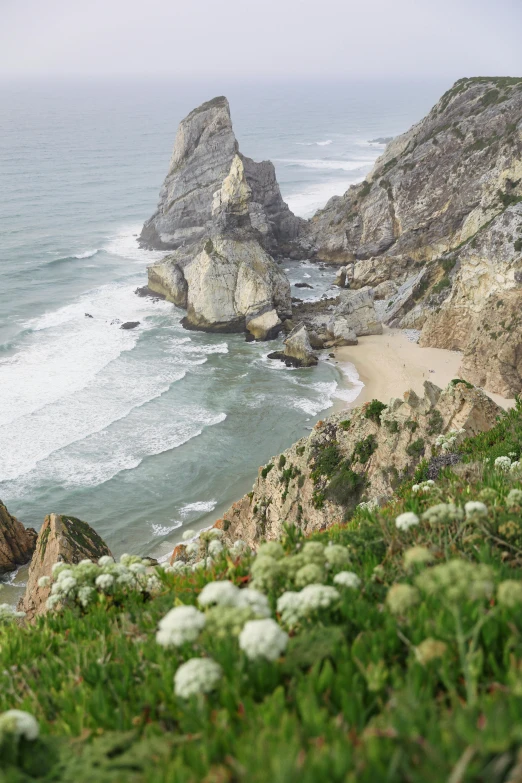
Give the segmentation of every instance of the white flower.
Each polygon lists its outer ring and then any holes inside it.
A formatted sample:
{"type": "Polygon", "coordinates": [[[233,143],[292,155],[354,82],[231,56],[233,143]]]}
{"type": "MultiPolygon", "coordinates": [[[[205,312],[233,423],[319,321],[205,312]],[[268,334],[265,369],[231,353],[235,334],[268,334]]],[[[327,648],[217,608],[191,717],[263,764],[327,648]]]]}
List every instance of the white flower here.
{"type": "Polygon", "coordinates": [[[516,473],[522,470],[522,462],[518,461],[513,461],[510,467],[510,472],[516,473]]]}
{"type": "Polygon", "coordinates": [[[270,617],[271,613],[268,598],[264,594],[257,590],[249,587],[248,589],[240,590],[238,598],[238,606],[242,606],[249,607],[256,616],[261,618],[270,617]]]}
{"type": "Polygon", "coordinates": [[[465,503],[464,509],[466,514],[466,519],[477,519],[487,517],[488,512],[487,506],[483,503],[479,501],[469,501],[465,503]]]}
{"type": "Polygon", "coordinates": [[[238,538],[233,544],[231,548],[231,552],[235,555],[239,555],[250,551],[250,549],[246,543],[246,542],[238,538]]]}
{"type": "Polygon", "coordinates": [[[180,698],[187,699],[195,695],[202,693],[209,693],[214,690],[222,676],[222,668],[214,661],[207,658],[193,658],[180,666],[176,672],[174,679],[175,693],[180,698]]]}
{"type": "Polygon", "coordinates": [[[237,606],[240,599],[239,595],[240,591],[233,583],[227,580],[211,582],[205,585],[198,598],[198,603],[204,607],[214,604],[222,606],[237,606]]]}
{"type": "Polygon", "coordinates": [[[162,589],[162,582],[157,576],[153,574],[153,575],[149,576],[146,583],[146,590],[150,593],[157,592],[162,589]]]}
{"type": "Polygon", "coordinates": [[[38,586],[41,588],[45,588],[49,586],[51,582],[51,578],[48,576],[43,575],[45,576],[40,577],[38,581],[38,586]]]}
{"type": "Polygon", "coordinates": [[[299,621],[301,617],[301,593],[298,592],[288,591],[282,594],[277,601],[277,611],[280,615],[285,625],[292,626],[296,625],[299,621]]]}
{"type": "Polygon", "coordinates": [[[306,586],[300,593],[300,598],[302,611],[306,614],[322,609],[330,608],[341,596],[336,589],[332,587],[319,584],[314,584],[306,586]]]}
{"type": "Polygon", "coordinates": [[[522,506],[522,490],[518,489],[512,489],[508,494],[506,500],[506,504],[508,508],[513,508],[518,506],[522,506]]]}
{"type": "Polygon", "coordinates": [[[418,484],[414,484],[412,487],[412,494],[418,494],[427,493],[432,490],[436,483],[432,480],[427,480],[418,484]]]}
{"type": "Polygon", "coordinates": [[[60,561],[53,564],[52,569],[52,573],[53,575],[57,574],[61,570],[65,568],[68,568],[68,564],[60,561]]]}
{"type": "Polygon", "coordinates": [[[422,515],[422,519],[430,524],[436,525],[441,524],[446,524],[455,520],[459,520],[463,518],[463,514],[462,510],[452,503],[440,503],[427,509],[422,515]]]}
{"type": "Polygon", "coordinates": [[[102,567],[114,564],[114,558],[111,556],[106,555],[99,558],[98,563],[99,566],[102,567]]]}
{"type": "Polygon", "coordinates": [[[288,636],[272,618],[249,621],[246,623],[239,637],[239,646],[246,654],[249,660],[265,659],[271,661],[275,661],[284,651],[288,643],[288,636]]]}
{"type": "Polygon", "coordinates": [[[182,540],[188,540],[192,539],[196,535],[195,531],[191,530],[192,529],[188,529],[183,532],[182,536],[182,540]]]}
{"type": "Polygon", "coordinates": [[[506,472],[510,470],[512,462],[509,456],[500,456],[495,459],[494,464],[495,468],[501,471],[506,472]]]}
{"type": "Polygon", "coordinates": [[[188,642],[192,642],[196,640],[200,632],[205,627],[205,615],[197,610],[194,606],[178,606],[168,612],[159,623],[159,629],[156,635],[156,639],[157,643],[164,647],[175,646],[180,646],[188,642]]]}
{"type": "Polygon", "coordinates": [[[74,578],[74,574],[73,570],[69,567],[66,568],[62,570],[60,570],[57,577],[57,581],[60,583],[67,579],[72,578],[74,578]]]}
{"type": "Polygon", "coordinates": [[[135,563],[131,563],[128,567],[129,571],[136,575],[146,573],[146,567],[143,563],[139,562],[133,562],[135,563]]]}
{"type": "Polygon", "coordinates": [[[212,540],[213,539],[220,539],[222,538],[224,534],[223,530],[222,530],[218,528],[211,528],[207,531],[205,531],[205,535],[208,539],[212,540]]]}
{"type": "Polygon", "coordinates": [[[173,564],[164,568],[165,573],[182,573],[186,570],[187,566],[184,562],[180,561],[175,561],[173,564]]]}
{"type": "Polygon", "coordinates": [[[346,547],[332,543],[332,545],[328,545],[325,550],[326,561],[329,567],[342,567],[346,565],[350,562],[350,557],[348,549],[346,547]]]}
{"type": "Polygon", "coordinates": [[[361,581],[359,577],[353,572],[349,571],[343,571],[336,575],[333,579],[334,584],[343,587],[352,588],[356,589],[360,587],[361,581]]]}
{"type": "Polygon", "coordinates": [[[53,609],[59,604],[61,600],[61,596],[57,594],[51,594],[47,599],[46,603],[46,607],[49,609],[53,609]]]}
{"type": "Polygon", "coordinates": [[[33,715],[24,711],[13,709],[7,711],[0,715],[0,737],[4,732],[15,735],[18,739],[22,737],[29,741],[33,741],[37,739],[39,735],[39,725],[33,715]]]}
{"type": "Polygon", "coordinates": [[[222,553],[224,549],[223,545],[220,540],[214,538],[209,544],[208,548],[208,552],[211,557],[216,557],[222,553]]]}
{"type": "Polygon", "coordinates": [[[88,586],[82,586],[78,591],[78,599],[80,603],[85,608],[89,603],[92,597],[95,592],[93,587],[88,586]]]}
{"type": "Polygon", "coordinates": [[[192,567],[192,571],[194,572],[196,571],[204,568],[206,564],[204,560],[198,560],[192,567]]]}
{"type": "Polygon", "coordinates": [[[114,577],[109,574],[100,574],[95,580],[95,585],[103,591],[110,589],[114,583],[114,577]]]}
{"type": "Polygon", "coordinates": [[[269,541],[264,543],[259,546],[257,551],[258,555],[271,557],[277,560],[283,559],[285,553],[283,548],[280,542],[276,541],[269,541]]]}
{"type": "Polygon", "coordinates": [[[77,580],[73,577],[68,577],[61,580],[60,579],[58,583],[64,595],[68,595],[73,592],[77,585],[77,580]]]}
{"type": "Polygon", "coordinates": [[[93,565],[93,562],[89,559],[82,559],[78,564],[78,566],[88,566],[93,565]]]}
{"type": "Polygon", "coordinates": [[[190,557],[194,555],[197,555],[199,551],[199,540],[194,540],[196,541],[192,541],[186,546],[185,551],[186,555],[190,557]]]}
{"type": "Polygon", "coordinates": [[[407,531],[410,527],[415,526],[419,524],[419,517],[415,513],[411,512],[404,512],[397,517],[395,523],[398,530],[407,531]]]}

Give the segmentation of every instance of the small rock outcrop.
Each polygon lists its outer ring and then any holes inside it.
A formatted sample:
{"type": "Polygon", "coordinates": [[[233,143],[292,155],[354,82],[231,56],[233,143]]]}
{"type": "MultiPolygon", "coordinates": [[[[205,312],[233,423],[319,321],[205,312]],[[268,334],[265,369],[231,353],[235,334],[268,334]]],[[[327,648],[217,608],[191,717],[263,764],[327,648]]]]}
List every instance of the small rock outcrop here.
{"type": "Polygon", "coordinates": [[[10,514],[4,504],[0,500],[0,574],[16,570],[17,567],[26,563],[30,560],[36,546],[37,534],[35,530],[31,528],[25,528],[23,524],[10,514]]]}
{"type": "Polygon", "coordinates": [[[424,457],[429,459],[441,451],[434,443],[439,435],[462,429],[467,436],[491,429],[501,409],[481,391],[455,380],[443,391],[429,382],[424,382],[425,394],[421,399],[411,391],[379,408],[369,403],[350,411],[341,411],[318,423],[308,438],[302,439],[260,469],[253,490],[236,503],[224,514],[221,525],[229,541],[240,538],[252,546],[263,539],[277,539],[282,535],[285,522],[295,524],[307,534],[343,521],[346,514],[362,501],[380,502],[391,497],[396,483],[413,472],[415,465],[424,457]]]}
{"type": "Polygon", "coordinates": [[[86,523],[78,519],[63,515],[52,514],[46,517],[38,536],[34,553],[30,564],[26,590],[19,602],[18,609],[26,613],[26,617],[30,622],[37,616],[46,612],[46,601],[49,596],[49,587],[40,587],[38,583],[42,576],[51,576],[53,565],[58,562],[76,564],[85,558],[96,562],[102,555],[111,555],[109,548],[97,533],[86,523]]]}
{"type": "Polygon", "coordinates": [[[269,358],[278,358],[288,366],[301,367],[308,367],[317,365],[318,359],[316,355],[313,351],[308,332],[304,324],[299,324],[290,332],[284,341],[284,351],[269,354],[269,358]]]}
{"type": "Polygon", "coordinates": [[[204,104],[192,112],[180,123],[168,174],[160,194],[158,210],[144,226],[140,240],[146,247],[173,250],[173,253],[149,269],[148,288],[188,311],[184,323],[187,327],[212,331],[242,331],[248,329],[255,339],[271,339],[280,330],[283,320],[291,314],[291,296],[288,280],[269,254],[289,253],[303,221],[293,215],[281,197],[271,162],[257,163],[241,154],[233,132],[228,101],[221,97],[204,104]]]}

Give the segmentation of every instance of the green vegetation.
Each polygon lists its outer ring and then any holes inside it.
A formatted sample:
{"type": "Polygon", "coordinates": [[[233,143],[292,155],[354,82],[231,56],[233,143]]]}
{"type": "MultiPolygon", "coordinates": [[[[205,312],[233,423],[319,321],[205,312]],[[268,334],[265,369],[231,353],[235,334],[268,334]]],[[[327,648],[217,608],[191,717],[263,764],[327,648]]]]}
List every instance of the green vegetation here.
{"type": "Polygon", "coordinates": [[[447,276],[452,270],[455,266],[456,262],[456,258],[453,256],[451,256],[440,260],[439,262],[443,269],[447,276]]]}
{"type": "Polygon", "coordinates": [[[364,413],[365,418],[370,419],[380,426],[380,418],[382,411],[386,409],[388,406],[376,399],[373,399],[367,406],[364,413]]]}
{"type": "Polygon", "coordinates": [[[451,287],[451,282],[449,278],[448,277],[444,277],[433,287],[432,292],[432,294],[437,294],[449,287],[451,287]]]}
{"type": "Polygon", "coordinates": [[[267,476],[270,472],[274,466],[273,463],[270,463],[264,467],[261,472],[261,475],[264,480],[267,476]]]}
{"type": "Polygon", "coordinates": [[[522,202],[522,196],[517,195],[512,193],[504,192],[498,189],[497,193],[500,203],[506,208],[510,206],[522,202]]]}
{"type": "Polygon", "coordinates": [[[424,454],[425,444],[424,439],[420,438],[411,443],[406,449],[406,453],[410,456],[416,458],[417,458],[424,454]]]}
{"type": "Polygon", "coordinates": [[[366,180],[365,180],[362,185],[359,191],[358,196],[361,198],[365,198],[369,193],[371,189],[371,183],[366,180]]]}
{"type": "Polygon", "coordinates": [[[344,420],[340,422],[339,426],[345,431],[349,430],[349,429],[351,425],[351,421],[349,420],[344,420]]]}
{"type": "Polygon", "coordinates": [[[518,252],[522,251],[522,238],[518,238],[514,243],[514,248],[516,252],[518,252]]]}
{"type": "Polygon", "coordinates": [[[465,385],[468,389],[474,388],[472,384],[467,381],[463,379],[457,378],[455,378],[450,382],[452,386],[457,386],[455,385],[461,384],[465,385]]]}
{"type": "Polygon", "coordinates": [[[405,426],[413,433],[418,429],[419,425],[417,421],[410,419],[409,419],[405,422],[405,426]]]}
{"type": "Polygon", "coordinates": [[[388,429],[390,433],[397,433],[399,430],[399,424],[397,420],[387,420],[385,423],[386,428],[388,429]]]}
{"type": "Polygon", "coordinates": [[[278,465],[278,466],[280,470],[283,469],[286,463],[286,456],[283,454],[281,454],[279,458],[278,465]]]}
{"type": "Polygon", "coordinates": [[[438,409],[434,409],[430,414],[428,418],[428,434],[431,436],[436,435],[442,432],[444,422],[441,414],[438,409]]]}
{"type": "MultiPolygon", "coordinates": [[[[522,451],[522,407],[503,415],[494,430],[466,440],[461,447],[464,464],[446,469],[435,483],[420,493],[410,482],[401,485],[394,501],[381,509],[359,508],[348,524],[332,527],[307,541],[300,530],[289,527],[276,559],[221,552],[210,569],[177,574],[157,570],[162,587],[150,597],[131,590],[119,601],[103,593],[84,610],[74,606],[40,619],[34,627],[0,626],[0,710],[19,709],[33,714],[40,726],[39,739],[17,739],[5,727],[0,732],[0,781],[7,783],[287,783],[376,783],[440,783],[514,783],[519,775],[522,711],[522,473],[516,462],[522,451]],[[204,609],[206,624],[194,640],[166,648],[155,641],[158,624],[174,605],[196,606],[205,583],[226,579],[243,588],[250,583],[266,594],[272,617],[290,635],[273,658],[256,657],[239,639],[224,606],[204,609]],[[185,661],[202,657],[218,663],[221,674],[209,691],[186,698],[175,694],[173,677],[185,661]],[[311,591],[317,602],[305,602],[303,585],[312,574],[319,582],[311,591]],[[302,597],[291,612],[282,597],[287,590],[302,597]]],[[[418,464],[414,481],[426,481],[427,462],[418,464]]]]}
{"type": "Polygon", "coordinates": [[[374,435],[371,434],[355,444],[352,460],[358,461],[362,464],[366,464],[372,455],[376,450],[378,446],[377,441],[374,435]]]}

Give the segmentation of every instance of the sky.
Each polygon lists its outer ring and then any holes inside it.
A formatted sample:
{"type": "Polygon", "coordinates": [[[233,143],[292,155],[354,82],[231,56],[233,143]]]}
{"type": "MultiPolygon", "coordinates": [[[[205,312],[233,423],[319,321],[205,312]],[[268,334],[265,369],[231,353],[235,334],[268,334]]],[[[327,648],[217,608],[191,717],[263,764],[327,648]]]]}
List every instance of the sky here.
{"type": "Polygon", "coordinates": [[[522,0],[324,0],[0,0],[0,77],[101,77],[142,76],[191,78],[224,77],[241,79],[310,77],[329,78],[438,77],[456,78],[475,75],[522,75],[522,0]]]}

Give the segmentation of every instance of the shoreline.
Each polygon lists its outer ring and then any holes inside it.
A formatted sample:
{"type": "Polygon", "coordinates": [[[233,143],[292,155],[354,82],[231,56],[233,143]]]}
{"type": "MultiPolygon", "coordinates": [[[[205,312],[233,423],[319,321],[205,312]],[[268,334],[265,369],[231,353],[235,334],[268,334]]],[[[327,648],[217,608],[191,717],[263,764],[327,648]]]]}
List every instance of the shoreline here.
{"type": "MultiPolygon", "coordinates": [[[[358,346],[344,346],[333,349],[339,367],[343,372],[343,364],[349,362],[355,366],[360,380],[364,385],[355,400],[346,404],[347,409],[357,407],[373,399],[378,399],[386,403],[393,397],[401,398],[406,391],[412,389],[419,395],[423,396],[423,384],[426,379],[444,389],[452,379],[458,377],[462,356],[461,352],[437,348],[421,347],[416,343],[409,340],[403,330],[383,327],[383,334],[360,337],[358,346]]],[[[484,390],[490,398],[505,410],[514,407],[515,401],[484,390]]]]}

